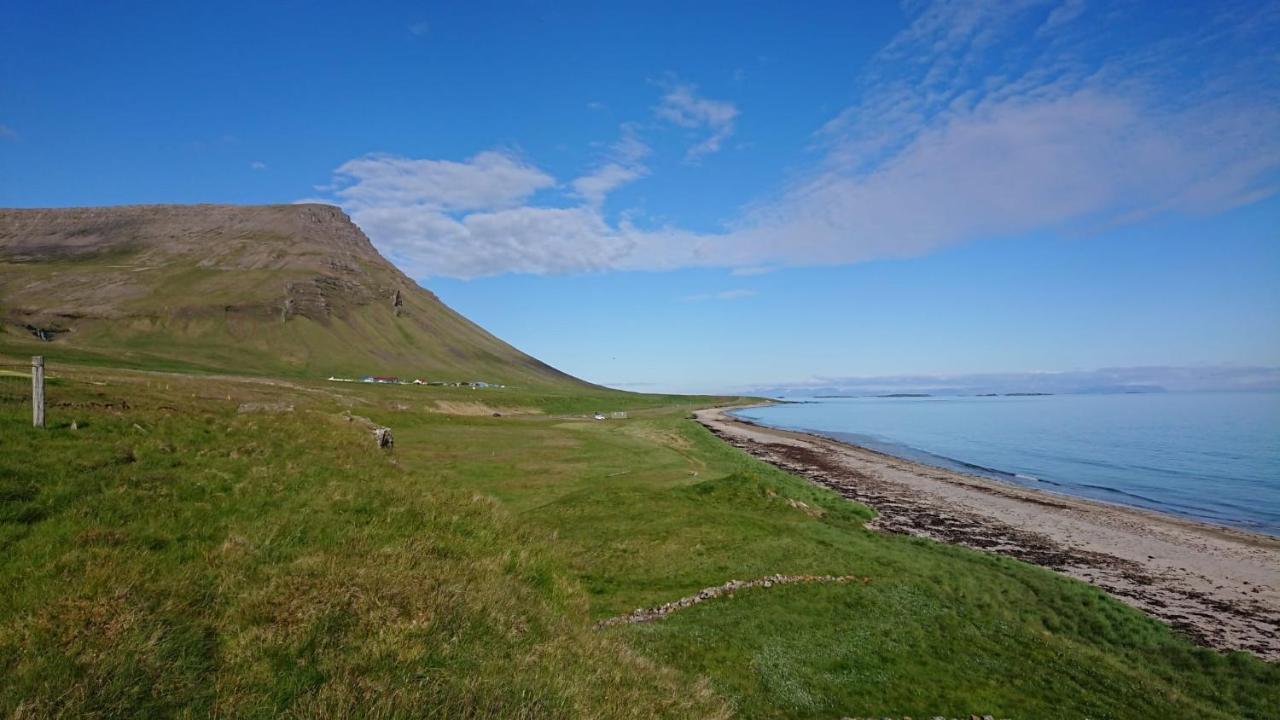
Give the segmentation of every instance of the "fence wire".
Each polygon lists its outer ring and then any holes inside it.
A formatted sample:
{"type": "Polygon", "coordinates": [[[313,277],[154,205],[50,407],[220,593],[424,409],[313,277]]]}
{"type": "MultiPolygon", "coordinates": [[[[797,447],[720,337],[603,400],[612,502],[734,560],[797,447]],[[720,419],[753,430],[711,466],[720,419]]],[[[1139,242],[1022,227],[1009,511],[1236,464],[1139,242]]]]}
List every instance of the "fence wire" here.
{"type": "Polygon", "coordinates": [[[19,362],[5,358],[0,358],[0,402],[7,405],[18,404],[30,405],[32,401],[32,389],[31,362],[19,362]]]}

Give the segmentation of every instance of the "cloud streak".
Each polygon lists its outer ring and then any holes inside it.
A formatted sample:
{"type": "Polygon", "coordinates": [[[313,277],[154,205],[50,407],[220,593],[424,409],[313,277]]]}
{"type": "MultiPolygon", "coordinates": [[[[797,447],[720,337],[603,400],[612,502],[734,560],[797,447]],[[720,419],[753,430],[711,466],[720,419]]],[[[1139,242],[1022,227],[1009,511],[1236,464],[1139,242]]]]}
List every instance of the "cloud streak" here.
{"type": "Polygon", "coordinates": [[[869,377],[819,377],[808,381],[735,389],[735,392],[776,396],[808,396],[832,394],[871,396],[892,393],[923,393],[941,395],[968,395],[990,393],[1022,393],[1035,392],[1057,394],[1145,392],[1246,391],[1280,391],[1280,367],[1256,366],[1208,366],[1194,367],[1142,366],[1106,368],[1084,371],[995,373],[949,375],[912,375],[869,377]]]}

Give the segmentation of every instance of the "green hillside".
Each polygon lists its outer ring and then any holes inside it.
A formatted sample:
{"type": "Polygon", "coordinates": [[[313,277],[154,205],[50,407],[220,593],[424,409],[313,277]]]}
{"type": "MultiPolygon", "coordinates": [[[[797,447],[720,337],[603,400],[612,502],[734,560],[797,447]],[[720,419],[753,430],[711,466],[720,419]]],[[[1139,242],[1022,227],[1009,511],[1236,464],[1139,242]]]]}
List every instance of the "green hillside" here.
{"type": "Polygon", "coordinates": [[[32,429],[29,406],[0,393],[0,608],[0,716],[20,718],[760,718],[1074,718],[1273,718],[1280,703],[1280,668],[1243,653],[1218,654],[1082,582],[1011,559],[864,528],[871,511],[744,455],[687,418],[691,408],[729,398],[686,398],[584,390],[528,391],[347,384],[78,368],[55,362],[48,429],[32,429]],[[692,595],[704,587],[780,574],[855,575],[857,582],[752,589],[682,610],[659,622],[594,629],[599,620],[692,595]],[[363,420],[394,428],[395,448],[378,450],[363,420]],[[593,410],[627,410],[627,419],[592,422],[593,410]]]}
{"type": "Polygon", "coordinates": [[[379,255],[364,234],[337,208],[317,204],[246,207],[201,205],[25,210],[0,210],[0,350],[16,354],[44,353],[88,363],[300,377],[365,374],[542,385],[576,385],[580,382],[509,346],[443,304],[379,255]]]}

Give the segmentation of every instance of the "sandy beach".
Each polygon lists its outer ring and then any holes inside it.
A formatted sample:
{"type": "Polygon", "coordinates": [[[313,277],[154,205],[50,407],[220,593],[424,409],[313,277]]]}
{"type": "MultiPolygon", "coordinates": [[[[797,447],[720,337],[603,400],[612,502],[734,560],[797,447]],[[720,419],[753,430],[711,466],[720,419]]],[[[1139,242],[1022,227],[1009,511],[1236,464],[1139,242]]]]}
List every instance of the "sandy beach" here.
{"type": "Polygon", "coordinates": [[[928,466],[810,434],[772,429],[734,418],[723,408],[697,411],[696,419],[718,436],[758,458],[874,508],[880,515],[867,526],[884,531],[909,534],[1010,556],[1084,580],[1183,631],[1202,644],[1221,650],[1245,650],[1271,661],[1280,661],[1280,538],[1229,529],[1150,512],[1026,488],[928,466]]]}

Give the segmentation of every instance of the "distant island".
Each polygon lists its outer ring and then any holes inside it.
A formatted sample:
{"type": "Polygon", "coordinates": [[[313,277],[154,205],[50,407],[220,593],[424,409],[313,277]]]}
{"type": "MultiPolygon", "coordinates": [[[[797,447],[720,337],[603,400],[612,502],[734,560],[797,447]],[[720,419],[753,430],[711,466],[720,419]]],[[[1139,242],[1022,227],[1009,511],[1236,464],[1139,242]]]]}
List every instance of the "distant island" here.
{"type": "Polygon", "coordinates": [[[876,396],[880,398],[919,398],[932,397],[932,394],[914,393],[894,393],[890,394],[887,394],[876,396]]]}

